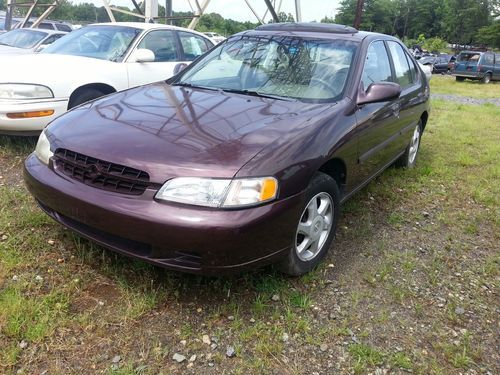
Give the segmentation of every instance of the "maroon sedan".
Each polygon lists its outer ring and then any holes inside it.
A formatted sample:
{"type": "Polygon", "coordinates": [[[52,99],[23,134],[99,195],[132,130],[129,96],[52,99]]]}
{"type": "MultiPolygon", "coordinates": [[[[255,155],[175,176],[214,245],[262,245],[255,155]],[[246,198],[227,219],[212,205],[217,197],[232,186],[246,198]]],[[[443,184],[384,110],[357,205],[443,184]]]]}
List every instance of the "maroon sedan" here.
{"type": "Polygon", "coordinates": [[[35,151],[25,162],[25,182],[42,209],[57,221],[82,235],[111,249],[164,267],[188,272],[217,274],[276,262],[285,273],[299,275],[309,271],[324,258],[333,241],[342,203],[393,162],[405,167],[414,167],[420,142],[429,115],[429,85],[417,64],[400,41],[390,36],[364,32],[340,25],[290,23],[266,25],[234,35],[168,81],[135,88],[108,96],[80,106],[55,120],[41,135],[35,151]]]}

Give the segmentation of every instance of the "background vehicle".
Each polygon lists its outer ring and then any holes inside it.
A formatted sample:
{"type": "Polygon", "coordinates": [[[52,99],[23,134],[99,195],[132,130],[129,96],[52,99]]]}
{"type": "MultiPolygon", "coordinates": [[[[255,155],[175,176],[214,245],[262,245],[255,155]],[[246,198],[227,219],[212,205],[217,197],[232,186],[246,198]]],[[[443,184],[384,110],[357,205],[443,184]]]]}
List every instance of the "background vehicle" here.
{"type": "Polygon", "coordinates": [[[488,83],[492,80],[500,80],[500,54],[491,52],[462,51],[457,57],[452,73],[456,78],[457,81],[462,81],[466,79],[481,80],[485,83],[488,83]]]}
{"type": "MultiPolygon", "coordinates": [[[[73,31],[73,29],[72,25],[66,22],[58,21],[45,20],[39,24],[38,29],[52,30],[56,30],[65,32],[69,32],[73,31]]],[[[26,23],[25,28],[31,27],[32,24],[33,26],[33,21],[31,20],[26,23]]],[[[21,24],[21,22],[18,22],[17,24],[12,27],[14,28],[18,28],[21,24]]]]}
{"type": "Polygon", "coordinates": [[[223,36],[217,33],[213,32],[204,32],[205,35],[211,39],[214,43],[215,44],[217,44],[227,39],[223,36]]]}
{"type": "Polygon", "coordinates": [[[423,57],[418,60],[419,63],[430,67],[433,73],[450,73],[456,58],[455,56],[447,54],[441,54],[437,56],[431,56],[423,57]]]}
{"type": "Polygon", "coordinates": [[[54,121],[41,135],[35,152],[25,162],[25,182],[44,211],[59,222],[79,233],[116,251],[165,267],[189,272],[218,274],[277,262],[283,272],[297,276],[309,271],[325,257],[333,241],[341,204],[386,168],[394,163],[409,168],[415,165],[421,136],[425,129],[429,112],[429,85],[416,62],[398,39],[386,35],[362,32],[342,25],[310,23],[267,24],[230,37],[170,80],[136,88],[102,98],[75,109],[54,121]]]}
{"type": "Polygon", "coordinates": [[[47,30],[31,29],[24,29],[15,29],[0,35],[0,54],[27,54],[40,51],[66,34],[65,32],[47,30]]]}
{"type": "Polygon", "coordinates": [[[180,63],[189,63],[210,49],[214,44],[202,34],[189,30],[165,25],[141,23],[108,23],[88,26],[68,34],[45,49],[40,53],[28,56],[9,56],[2,59],[2,68],[0,72],[0,133],[19,134],[28,135],[39,132],[53,119],[69,109],[95,98],[128,88],[166,79],[173,75],[175,66],[180,63]]]}

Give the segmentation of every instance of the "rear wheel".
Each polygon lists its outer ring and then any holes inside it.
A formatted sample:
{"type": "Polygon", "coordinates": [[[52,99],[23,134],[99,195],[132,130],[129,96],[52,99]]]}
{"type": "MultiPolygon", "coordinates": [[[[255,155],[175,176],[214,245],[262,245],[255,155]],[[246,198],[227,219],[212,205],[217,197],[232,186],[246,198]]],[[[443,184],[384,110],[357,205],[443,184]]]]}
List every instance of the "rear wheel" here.
{"type": "Polygon", "coordinates": [[[396,166],[406,168],[411,168],[415,167],[416,163],[417,155],[419,150],[420,142],[422,131],[422,123],[420,120],[415,128],[411,139],[409,144],[406,149],[404,154],[396,161],[396,166]]]}
{"type": "Polygon", "coordinates": [[[461,82],[465,80],[465,78],[463,77],[456,76],[456,81],[461,82]]]}
{"type": "Polygon", "coordinates": [[[298,221],[291,248],[285,259],[278,264],[279,269],[283,272],[291,275],[298,276],[308,272],[318,265],[325,256],[333,240],[340,211],[340,194],[335,180],[328,175],[318,172],[311,181],[305,193],[305,206],[301,215],[298,221]]]}
{"type": "Polygon", "coordinates": [[[485,75],[482,80],[482,82],[486,84],[489,83],[490,83],[491,79],[491,75],[492,74],[489,73],[485,74],[485,75]]]}
{"type": "Polygon", "coordinates": [[[99,90],[91,88],[86,88],[88,89],[84,89],[81,91],[76,93],[74,97],[70,100],[68,107],[68,109],[70,109],[79,105],[98,98],[105,95],[104,93],[99,90]]]}

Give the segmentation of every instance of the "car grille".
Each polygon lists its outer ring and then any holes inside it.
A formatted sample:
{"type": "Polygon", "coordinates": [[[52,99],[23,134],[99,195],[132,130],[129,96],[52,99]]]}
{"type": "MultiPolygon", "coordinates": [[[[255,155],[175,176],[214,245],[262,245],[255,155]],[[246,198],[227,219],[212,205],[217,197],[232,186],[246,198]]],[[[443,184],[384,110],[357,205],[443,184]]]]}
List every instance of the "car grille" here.
{"type": "Polygon", "coordinates": [[[98,159],[66,149],[58,148],[54,154],[54,159],[57,170],[68,176],[85,184],[100,189],[132,195],[141,195],[150,186],[157,185],[149,182],[149,176],[146,172],[136,169],[98,159]]]}

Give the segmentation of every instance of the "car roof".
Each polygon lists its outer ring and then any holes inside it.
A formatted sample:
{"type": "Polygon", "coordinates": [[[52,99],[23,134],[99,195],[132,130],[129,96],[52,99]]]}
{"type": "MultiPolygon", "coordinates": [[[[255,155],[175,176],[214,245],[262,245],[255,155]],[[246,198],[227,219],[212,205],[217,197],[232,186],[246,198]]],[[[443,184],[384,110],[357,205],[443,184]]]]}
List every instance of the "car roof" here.
{"type": "Polygon", "coordinates": [[[171,25],[167,25],[155,23],[135,22],[108,22],[104,23],[94,23],[87,26],[102,26],[100,25],[109,26],[119,26],[132,27],[144,30],[159,29],[167,29],[172,30],[185,31],[193,33],[207,38],[207,36],[202,33],[189,29],[175,26],[171,25]]]}
{"type": "Polygon", "coordinates": [[[349,26],[337,24],[310,22],[289,22],[285,23],[277,23],[258,26],[256,29],[242,32],[235,35],[251,35],[262,36],[266,35],[295,36],[317,36],[328,39],[337,38],[357,41],[361,41],[367,38],[374,39],[381,38],[398,41],[398,39],[388,35],[373,32],[361,31],[349,26]]]}

